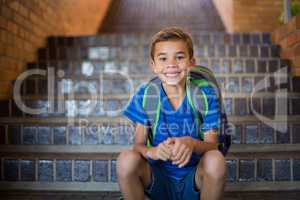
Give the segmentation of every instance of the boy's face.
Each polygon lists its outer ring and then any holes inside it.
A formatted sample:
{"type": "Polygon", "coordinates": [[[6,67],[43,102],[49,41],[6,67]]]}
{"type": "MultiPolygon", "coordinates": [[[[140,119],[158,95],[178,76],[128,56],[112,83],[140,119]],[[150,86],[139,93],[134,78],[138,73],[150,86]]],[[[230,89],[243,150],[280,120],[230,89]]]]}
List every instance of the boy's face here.
{"type": "Polygon", "coordinates": [[[185,42],[181,40],[173,40],[171,41],[164,41],[156,43],[154,48],[154,60],[151,60],[151,66],[155,74],[157,74],[160,79],[165,83],[169,85],[178,85],[184,81],[190,68],[195,65],[195,58],[190,58],[187,46],[185,42]]]}

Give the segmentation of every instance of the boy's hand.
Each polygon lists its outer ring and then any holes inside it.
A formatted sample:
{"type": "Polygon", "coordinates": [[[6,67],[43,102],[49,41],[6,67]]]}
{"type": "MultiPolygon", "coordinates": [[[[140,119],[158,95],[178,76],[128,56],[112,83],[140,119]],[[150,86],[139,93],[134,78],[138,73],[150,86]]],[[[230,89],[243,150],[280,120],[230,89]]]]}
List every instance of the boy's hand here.
{"type": "Polygon", "coordinates": [[[168,143],[166,144],[172,145],[172,158],[171,156],[172,163],[177,165],[180,167],[182,167],[186,165],[189,161],[191,157],[192,153],[194,149],[194,143],[192,138],[190,137],[175,137],[173,138],[169,138],[166,142],[168,143]]]}
{"type": "Polygon", "coordinates": [[[148,149],[147,154],[148,157],[154,160],[161,160],[166,161],[171,159],[172,151],[170,148],[170,147],[165,141],[161,143],[156,147],[155,147],[148,149]]]}

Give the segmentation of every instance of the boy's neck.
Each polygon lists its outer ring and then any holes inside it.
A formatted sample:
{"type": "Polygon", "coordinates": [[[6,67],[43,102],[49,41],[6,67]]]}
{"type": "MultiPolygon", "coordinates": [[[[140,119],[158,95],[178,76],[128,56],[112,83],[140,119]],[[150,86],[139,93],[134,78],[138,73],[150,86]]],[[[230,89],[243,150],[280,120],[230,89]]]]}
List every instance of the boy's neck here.
{"type": "Polygon", "coordinates": [[[176,99],[180,100],[184,98],[185,94],[185,79],[183,79],[179,84],[172,86],[174,85],[169,85],[165,83],[163,83],[163,87],[169,99],[176,99]]]}

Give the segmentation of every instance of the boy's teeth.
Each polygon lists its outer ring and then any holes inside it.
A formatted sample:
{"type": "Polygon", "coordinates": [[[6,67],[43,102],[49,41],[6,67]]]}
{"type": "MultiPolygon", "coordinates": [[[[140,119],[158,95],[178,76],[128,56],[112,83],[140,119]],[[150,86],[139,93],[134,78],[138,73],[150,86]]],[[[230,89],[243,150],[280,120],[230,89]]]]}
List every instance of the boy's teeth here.
{"type": "Polygon", "coordinates": [[[178,75],[180,73],[166,73],[166,76],[170,77],[174,77],[178,75]]]}

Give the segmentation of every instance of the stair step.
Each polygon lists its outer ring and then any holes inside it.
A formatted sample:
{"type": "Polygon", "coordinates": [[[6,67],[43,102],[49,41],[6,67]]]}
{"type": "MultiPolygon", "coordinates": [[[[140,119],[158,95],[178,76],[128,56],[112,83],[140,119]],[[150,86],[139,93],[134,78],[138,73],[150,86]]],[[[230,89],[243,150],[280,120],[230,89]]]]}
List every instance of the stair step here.
{"type": "MultiPolygon", "coordinates": [[[[51,200],[55,199],[60,200],[80,200],[84,199],[95,200],[114,200],[118,199],[122,196],[120,192],[79,192],[81,191],[64,192],[54,191],[56,192],[46,191],[39,192],[37,191],[23,191],[4,191],[0,192],[0,196],[8,200],[51,200]]],[[[261,200],[283,200],[281,199],[290,200],[295,200],[300,195],[300,191],[262,191],[254,192],[256,191],[250,192],[230,191],[225,192],[224,200],[254,200],[252,199],[261,200]]],[[[146,198],[145,198],[145,200],[150,200],[146,198]]]]}
{"type": "MultiPolygon", "coordinates": [[[[85,192],[114,191],[119,191],[119,187],[118,187],[117,183],[62,183],[58,182],[52,183],[45,183],[23,182],[0,182],[0,187],[2,191],[9,190],[35,191],[54,191],[58,192],[63,191],[72,191],[76,192],[78,191],[85,192]]],[[[273,192],[282,191],[287,191],[296,190],[296,191],[300,190],[299,183],[297,182],[269,182],[265,183],[242,183],[234,184],[230,185],[230,184],[226,185],[225,190],[226,192],[259,191],[275,191],[273,192]]]]}
{"type": "MultiPolygon", "coordinates": [[[[14,153],[27,154],[33,155],[32,154],[40,155],[38,154],[68,154],[72,155],[83,154],[81,155],[88,154],[111,154],[112,158],[116,158],[116,155],[123,150],[132,148],[132,146],[126,145],[0,145],[2,156],[5,152],[5,156],[6,155],[14,153]]],[[[293,152],[300,152],[300,144],[232,144],[229,151],[227,156],[231,157],[238,154],[245,154],[252,153],[256,156],[260,154],[270,153],[274,158],[283,156],[278,153],[286,153],[284,152],[290,153],[291,157],[293,152]]]]}
{"type": "MultiPolygon", "coordinates": [[[[46,124],[50,123],[61,124],[66,124],[72,122],[76,122],[74,123],[78,124],[82,121],[83,122],[98,123],[109,123],[114,124],[118,123],[125,124],[131,124],[129,123],[131,122],[124,117],[115,115],[117,116],[95,117],[52,117],[38,118],[41,116],[33,117],[1,117],[0,119],[0,123],[3,124],[18,124],[22,123],[27,124],[34,124],[32,123],[41,124],[46,124]]],[[[231,122],[238,123],[246,122],[249,123],[256,123],[261,121],[254,115],[250,115],[248,116],[228,116],[228,120],[231,122]]],[[[284,123],[285,122],[298,122],[300,121],[300,117],[299,115],[289,116],[284,115],[280,115],[275,118],[274,122],[278,123],[280,122],[284,123]]],[[[271,117],[273,116],[268,115],[264,117],[271,117]]]]}
{"type": "MultiPolygon", "coordinates": [[[[46,77],[29,77],[23,81],[20,89],[22,95],[46,95],[48,90],[48,86],[52,87],[53,95],[60,96],[63,94],[71,96],[72,92],[76,96],[82,94],[93,94],[93,96],[116,94],[133,95],[131,93],[135,91],[143,84],[147,83],[154,76],[148,75],[133,75],[129,76],[115,73],[110,75],[105,74],[105,78],[102,78],[104,74],[88,76],[88,77],[81,75],[74,76],[56,77],[47,80],[46,77]]],[[[294,79],[284,73],[275,75],[271,74],[253,74],[255,73],[239,74],[230,73],[226,74],[216,74],[216,78],[224,95],[228,94],[237,95],[240,93],[246,93],[250,95],[252,91],[256,91],[255,94],[269,92],[274,92],[279,89],[287,89],[283,92],[289,92],[296,91],[300,92],[297,87],[297,83],[298,79],[294,79]]]]}
{"type": "MultiPolygon", "coordinates": [[[[57,99],[22,100],[22,103],[27,107],[17,107],[15,103],[11,101],[0,101],[1,109],[1,117],[16,117],[20,116],[32,118],[46,118],[65,117],[70,119],[83,118],[90,119],[94,117],[104,118],[121,117],[125,108],[130,101],[130,95],[119,96],[107,96],[103,98],[97,95],[92,98],[87,93],[87,95],[72,97],[65,97],[57,99]]],[[[229,93],[224,95],[224,106],[228,116],[232,117],[233,121],[236,121],[236,117],[242,117],[243,121],[247,117],[254,117],[259,115],[283,118],[287,115],[291,115],[287,118],[296,117],[300,115],[300,101],[299,94],[296,95],[292,94],[284,94],[276,96],[269,93],[263,97],[264,93],[254,96],[243,94],[233,95],[229,93]]],[[[0,122],[3,121],[0,117],[0,122]]]]}
{"type": "MultiPolygon", "coordinates": [[[[116,160],[117,154],[113,154],[105,156],[98,153],[94,154],[92,153],[82,154],[77,152],[72,154],[68,153],[64,154],[60,153],[47,154],[27,153],[8,154],[1,157],[1,161],[3,169],[3,175],[1,178],[0,185],[8,181],[12,183],[3,188],[8,189],[18,189],[9,187],[15,184],[17,185],[25,181],[38,187],[44,184],[54,185],[56,183],[78,186],[86,182],[86,189],[91,189],[92,185],[104,183],[106,185],[112,184],[117,182],[116,169],[116,160]]],[[[295,187],[294,183],[298,183],[300,179],[300,175],[299,171],[300,167],[299,153],[297,150],[295,153],[287,152],[280,152],[268,154],[264,153],[247,154],[229,155],[226,158],[226,164],[228,171],[227,181],[229,186],[254,184],[255,183],[264,185],[275,184],[286,184],[295,187]]],[[[251,188],[244,188],[244,191],[251,188]]]]}
{"type": "MultiPolygon", "coordinates": [[[[137,34],[127,33],[125,34],[105,34],[89,36],[77,37],[50,37],[48,40],[48,46],[64,46],[68,47],[78,45],[84,46],[105,45],[136,45],[138,44],[149,45],[149,41],[153,33],[145,33],[137,34]]],[[[270,33],[238,33],[230,34],[222,32],[198,32],[191,34],[195,44],[234,44],[232,45],[244,44],[246,45],[251,44],[255,45],[260,44],[270,44],[271,42],[270,33]]]]}
{"type": "MultiPolygon", "coordinates": [[[[54,119],[48,118],[44,119],[32,118],[26,118],[22,119],[16,118],[9,118],[5,120],[1,120],[0,127],[1,138],[0,144],[33,145],[84,145],[125,145],[129,145],[133,143],[134,133],[134,125],[124,118],[105,118],[101,119],[95,118],[77,119],[55,118],[54,119]]],[[[277,119],[270,124],[265,124],[260,120],[247,117],[238,117],[233,121],[231,116],[229,120],[232,130],[232,144],[239,144],[300,144],[300,138],[298,133],[300,129],[299,116],[298,117],[277,119]]]]}
{"type": "MultiPolygon", "coordinates": [[[[99,60],[103,61],[116,60],[149,60],[149,46],[143,44],[123,46],[103,46],[95,45],[83,47],[78,44],[78,46],[69,47],[53,46],[49,46],[42,49],[39,49],[38,54],[39,61],[59,61],[72,60],[76,61],[81,60],[99,60]]],[[[255,58],[257,59],[262,58],[279,58],[280,48],[278,45],[234,45],[222,44],[218,45],[214,44],[208,45],[198,44],[194,44],[194,56],[200,59],[209,58],[250,58],[248,59],[255,58]]]]}
{"type": "MultiPolygon", "coordinates": [[[[87,78],[102,75],[113,76],[118,74],[123,77],[134,76],[152,76],[153,74],[148,63],[144,60],[132,60],[109,60],[105,61],[89,60],[76,60],[54,61],[41,61],[38,63],[32,63],[26,67],[29,69],[38,69],[47,70],[53,69],[57,73],[62,75],[53,74],[57,78],[62,78],[70,76],[83,76],[87,78]]],[[[281,60],[277,58],[264,59],[244,58],[246,59],[236,58],[229,59],[209,58],[196,58],[198,64],[210,68],[216,75],[237,74],[237,73],[242,75],[246,74],[271,75],[274,71],[278,74],[289,74],[291,68],[287,60],[281,60]]]]}
{"type": "MultiPolygon", "coordinates": [[[[77,81],[85,81],[83,80],[90,81],[98,81],[102,80],[109,81],[119,81],[117,80],[126,81],[136,81],[145,82],[151,79],[156,75],[152,73],[148,74],[129,74],[128,72],[120,71],[100,71],[102,72],[86,75],[81,73],[79,74],[70,74],[62,76],[55,77],[58,81],[66,79],[66,80],[77,81]]],[[[226,74],[219,72],[214,73],[214,77],[215,76],[217,80],[223,78],[266,78],[267,80],[271,78],[281,78],[285,78],[289,81],[290,79],[294,79],[293,83],[294,81],[296,84],[298,79],[294,78],[296,77],[290,78],[292,77],[286,77],[290,75],[283,71],[281,71],[277,73],[259,73],[249,72],[238,74],[234,72],[226,73],[226,74]]],[[[24,81],[30,80],[32,81],[36,80],[37,81],[47,81],[47,77],[36,74],[35,76],[28,76],[24,81]]],[[[60,73],[59,68],[56,73],[60,73]]]]}
{"type": "MultiPolygon", "coordinates": [[[[45,118],[31,117],[22,118],[18,117],[13,117],[5,118],[1,117],[0,120],[0,125],[11,125],[16,124],[16,126],[25,125],[30,125],[35,124],[40,126],[55,125],[65,125],[69,124],[76,125],[89,125],[100,124],[104,125],[106,124],[114,126],[118,124],[130,126],[132,124],[127,118],[123,117],[90,117],[80,118],[54,117],[45,118]]],[[[258,124],[263,123],[261,120],[254,116],[229,116],[228,119],[230,123],[237,124],[258,124]]],[[[287,123],[288,124],[297,124],[300,120],[299,121],[300,116],[288,116],[290,117],[282,116],[278,116],[271,122],[274,123],[283,124],[287,123]]],[[[267,117],[272,117],[270,116],[264,116],[267,117]]]]}
{"type": "MultiPolygon", "coordinates": [[[[118,91],[118,93],[114,92],[115,93],[107,93],[100,95],[96,95],[96,97],[91,97],[91,93],[85,92],[76,93],[73,95],[68,95],[58,96],[54,98],[55,101],[78,100],[113,100],[129,100],[129,98],[131,98],[133,94],[126,93],[126,91],[121,91],[123,92],[118,91]]],[[[48,101],[49,96],[46,95],[40,94],[27,94],[29,95],[24,95],[20,98],[25,102],[27,102],[48,101]]],[[[222,97],[227,99],[228,98],[234,99],[239,98],[243,98],[247,99],[247,98],[251,97],[251,94],[244,92],[239,92],[235,93],[223,91],[222,93],[222,97]]],[[[297,99],[300,97],[300,93],[298,92],[287,92],[279,91],[275,94],[277,98],[284,98],[297,99]]],[[[274,92],[268,91],[259,91],[261,92],[254,93],[253,98],[274,98],[274,92]]],[[[14,99],[10,99],[12,100],[0,100],[0,106],[4,105],[7,106],[8,110],[10,106],[9,103],[15,103],[14,99]]],[[[28,104],[33,105],[33,102],[28,104]]]]}
{"type": "MultiPolygon", "coordinates": [[[[230,68],[234,68],[231,71],[244,73],[249,68],[252,67],[256,68],[257,63],[259,62],[259,74],[267,70],[263,67],[269,64],[273,68],[269,70],[272,72],[278,70],[278,66],[282,68],[291,65],[289,61],[285,59],[281,59],[278,57],[251,57],[247,56],[239,57],[236,56],[232,57],[208,56],[195,56],[196,62],[197,64],[211,68],[214,70],[214,65],[219,65],[220,69],[218,69],[217,73],[223,70],[222,72],[230,72],[230,68]],[[245,65],[247,69],[245,70],[241,69],[245,65]],[[226,67],[226,69],[222,69],[222,65],[226,67]]],[[[77,74],[79,71],[82,63],[92,63],[96,67],[101,70],[105,69],[120,70],[132,67],[138,67],[137,70],[141,68],[145,70],[150,69],[149,64],[149,58],[143,58],[137,56],[133,57],[128,57],[120,58],[122,57],[114,58],[87,58],[89,57],[79,58],[75,57],[68,59],[47,59],[41,58],[37,61],[39,64],[39,68],[44,69],[52,66],[56,64],[54,63],[59,63],[58,67],[63,68],[68,65],[74,69],[78,68],[77,74]]],[[[249,70],[249,73],[254,72],[249,70]]],[[[29,68],[33,68],[30,65],[29,68]]]]}

